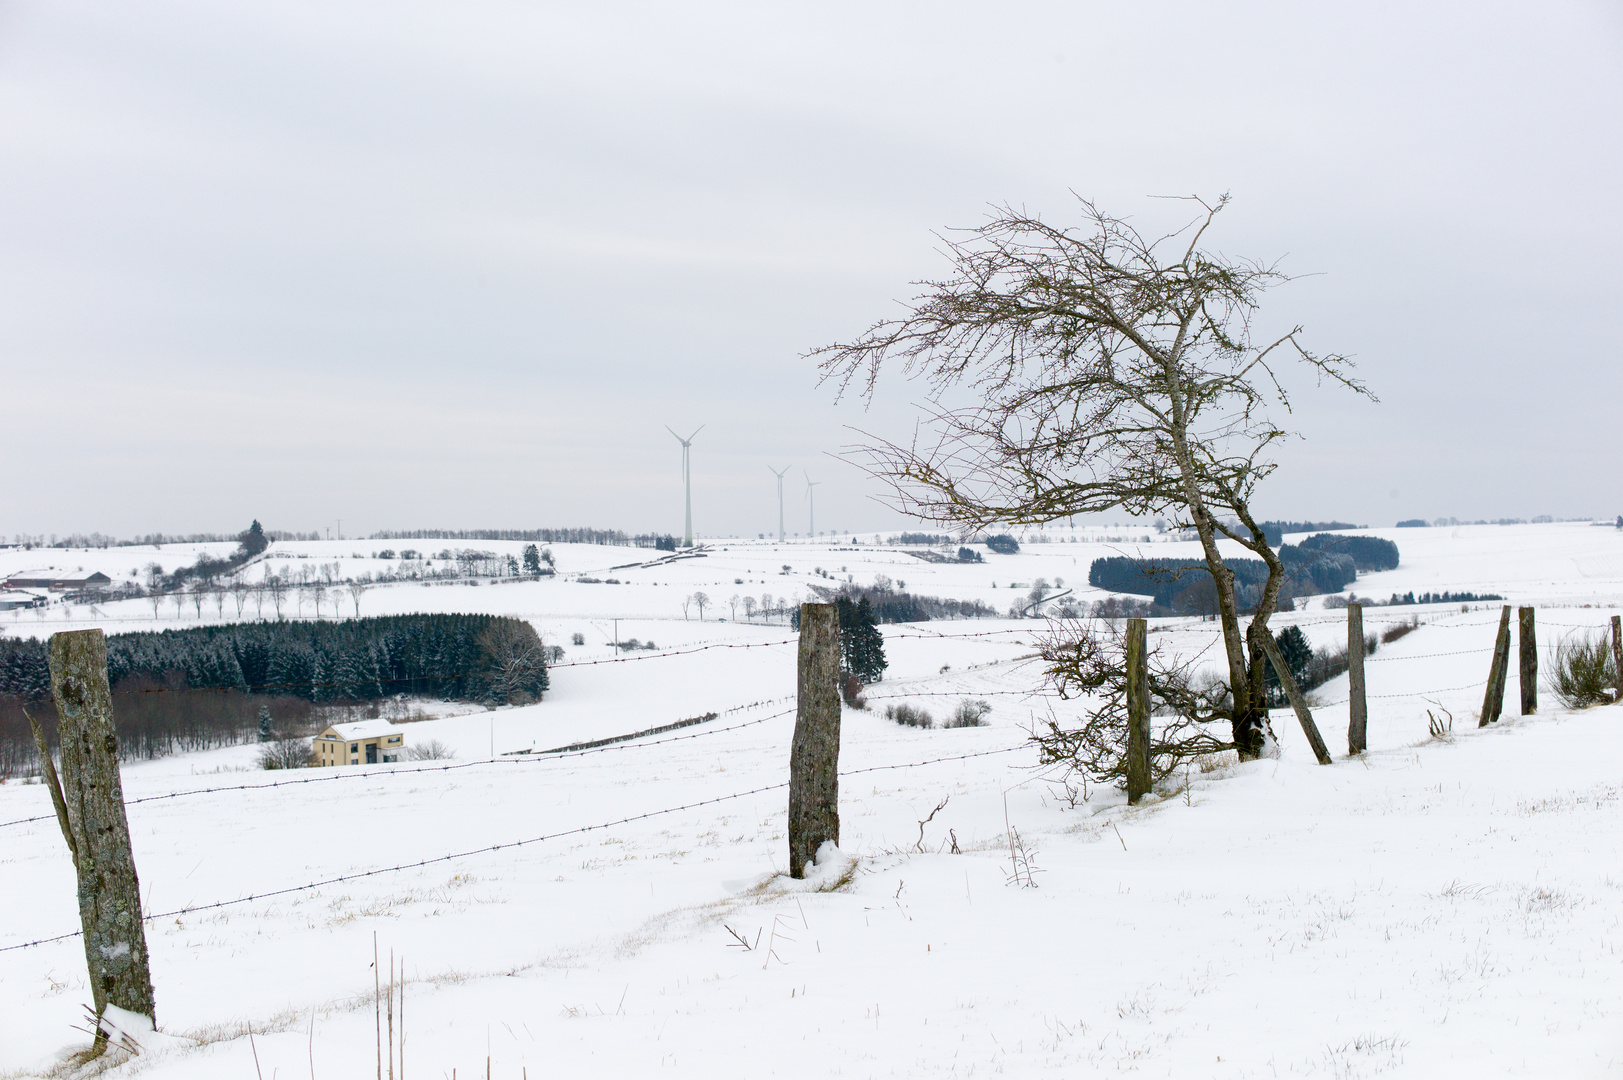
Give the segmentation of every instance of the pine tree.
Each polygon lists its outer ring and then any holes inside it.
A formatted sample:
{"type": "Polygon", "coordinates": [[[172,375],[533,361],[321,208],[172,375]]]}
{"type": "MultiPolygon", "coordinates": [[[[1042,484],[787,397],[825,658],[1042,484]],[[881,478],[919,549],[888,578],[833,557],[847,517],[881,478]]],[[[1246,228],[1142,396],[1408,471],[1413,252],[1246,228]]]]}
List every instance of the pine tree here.
{"type": "Polygon", "coordinates": [[[855,675],[865,684],[872,684],[881,680],[888,663],[884,654],[883,639],[878,629],[874,609],[865,595],[855,604],[843,597],[836,601],[841,627],[842,672],[855,675]]]}
{"type": "MultiPolygon", "coordinates": [[[[1275,639],[1280,653],[1298,686],[1305,684],[1309,665],[1313,658],[1313,649],[1300,627],[1292,625],[1279,632],[1275,639]]],[[[1283,694],[1279,680],[1270,663],[1267,673],[1267,689],[1274,703],[1283,703],[1283,694]]]]}
{"type": "Polygon", "coordinates": [[[244,559],[253,557],[266,549],[269,543],[257,518],[251,525],[238,539],[244,554],[244,559]]]}
{"type": "Polygon", "coordinates": [[[261,704],[258,715],[258,738],[261,743],[272,741],[272,718],[267,705],[261,704]]]}

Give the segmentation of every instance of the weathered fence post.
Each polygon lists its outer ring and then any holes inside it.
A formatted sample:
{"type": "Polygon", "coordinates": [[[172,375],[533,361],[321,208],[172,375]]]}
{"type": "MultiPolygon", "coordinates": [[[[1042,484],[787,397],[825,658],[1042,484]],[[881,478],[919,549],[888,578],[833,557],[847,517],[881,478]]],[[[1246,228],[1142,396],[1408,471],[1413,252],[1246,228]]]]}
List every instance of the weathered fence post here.
{"type": "Polygon", "coordinates": [[[1511,606],[1503,605],[1500,622],[1496,636],[1493,657],[1490,663],[1490,672],[1479,722],[1479,728],[1498,720],[1502,712],[1504,692],[1508,674],[1508,659],[1510,648],[1510,624],[1511,606]]]}
{"type": "Polygon", "coordinates": [[[824,841],[839,842],[838,793],[838,759],[840,740],[840,706],[837,688],[839,664],[839,626],[835,604],[801,604],[797,691],[797,715],[791,750],[788,822],[790,876],[800,880],[824,841]]]}
{"type": "MultiPolygon", "coordinates": [[[[108,679],[105,640],[101,629],[56,633],[49,641],[49,664],[52,692],[57,711],[65,810],[77,874],[81,925],[95,1011],[98,1019],[109,1004],[155,1020],[154,996],[144,935],[141,900],[121,788],[117,741],[108,679]]],[[[98,1029],[96,1048],[99,1053],[106,1041],[98,1029]]]]}
{"type": "Polygon", "coordinates": [[[1367,751],[1367,704],[1364,662],[1365,658],[1365,643],[1362,619],[1362,604],[1350,603],[1347,609],[1348,660],[1349,670],[1349,725],[1348,732],[1349,754],[1355,755],[1367,751]]]}
{"type": "Polygon", "coordinates": [[[1320,764],[1325,765],[1332,764],[1333,760],[1312,717],[1306,702],[1280,652],[1271,634],[1261,634],[1264,649],[1295,712],[1301,726],[1320,764]]]}
{"type": "Polygon", "coordinates": [[[1536,714],[1538,667],[1535,621],[1535,609],[1531,607],[1519,607],[1518,612],[1519,679],[1521,698],[1521,715],[1536,714]]]}
{"type": "Polygon", "coordinates": [[[1128,802],[1134,804],[1152,789],[1151,746],[1152,735],[1147,656],[1147,619],[1128,619],[1126,633],[1126,702],[1128,711],[1127,786],[1128,802]]]}
{"type": "Polygon", "coordinates": [[[1616,693],[1614,699],[1614,704],[1623,703],[1623,616],[1613,615],[1610,620],[1611,626],[1612,653],[1614,664],[1614,673],[1616,677],[1616,693]]]}

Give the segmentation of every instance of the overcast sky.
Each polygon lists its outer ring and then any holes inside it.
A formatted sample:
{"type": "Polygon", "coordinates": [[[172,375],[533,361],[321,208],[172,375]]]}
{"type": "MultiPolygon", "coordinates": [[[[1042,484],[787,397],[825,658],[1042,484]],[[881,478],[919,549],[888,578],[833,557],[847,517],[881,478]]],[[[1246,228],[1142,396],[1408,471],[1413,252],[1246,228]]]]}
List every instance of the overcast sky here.
{"type": "Polygon", "coordinates": [[[789,530],[806,531],[805,474],[817,481],[817,527],[854,531],[902,525],[839,453],[859,426],[897,437],[912,428],[920,388],[889,381],[870,410],[819,385],[807,349],[854,335],[943,268],[933,230],[978,222],[992,202],[1018,203],[1058,223],[1075,220],[1071,190],[1145,226],[1172,222],[1161,194],[1234,195],[1212,241],[1227,254],[1276,258],[1301,279],[1268,295],[1267,320],[1305,325],[1312,348],[1352,354],[1381,403],[1301,386],[1289,444],[1258,503],[1263,515],[1390,524],[1399,518],[1611,515],[1623,511],[1617,448],[1623,384],[1616,325],[1623,263],[1623,16],[1618,3],[1306,4],[932,4],[76,3],[0,3],[0,422],[5,458],[0,533],[237,531],[253,517],[280,529],[590,526],[681,532],[680,449],[663,425],[700,433],[693,452],[695,531],[752,535],[776,527],[775,467],[790,465],[789,530]]]}

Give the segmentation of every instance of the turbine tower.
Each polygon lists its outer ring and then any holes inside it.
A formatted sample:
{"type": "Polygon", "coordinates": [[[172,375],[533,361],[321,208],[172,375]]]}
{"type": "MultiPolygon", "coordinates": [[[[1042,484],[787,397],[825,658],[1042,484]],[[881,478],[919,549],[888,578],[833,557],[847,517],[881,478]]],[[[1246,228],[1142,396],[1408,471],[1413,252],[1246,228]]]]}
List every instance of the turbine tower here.
{"type": "Polygon", "coordinates": [[[809,535],[815,537],[815,509],[814,488],[822,483],[810,481],[808,472],[806,476],[806,486],[809,511],[809,535]]]}
{"type": "Polygon", "coordinates": [[[667,430],[678,440],[682,447],[682,469],[685,491],[685,524],[684,547],[693,547],[693,536],[691,510],[690,446],[693,439],[704,426],[703,424],[688,437],[684,439],[667,426],[667,430]]]}
{"type": "Polygon", "coordinates": [[[781,472],[768,466],[769,470],[777,477],[778,497],[780,514],[779,531],[779,542],[783,543],[785,538],[783,492],[783,479],[791,467],[786,467],[781,472]]]}

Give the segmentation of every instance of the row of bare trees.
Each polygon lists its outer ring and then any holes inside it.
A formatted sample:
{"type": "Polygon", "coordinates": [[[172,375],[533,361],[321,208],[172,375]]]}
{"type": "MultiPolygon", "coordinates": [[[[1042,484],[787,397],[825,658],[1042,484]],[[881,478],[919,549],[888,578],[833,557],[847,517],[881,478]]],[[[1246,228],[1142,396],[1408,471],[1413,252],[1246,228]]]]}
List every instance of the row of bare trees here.
{"type": "Polygon", "coordinates": [[[202,618],[205,606],[212,605],[216,616],[223,619],[227,602],[233,603],[235,614],[240,619],[251,605],[257,616],[263,618],[268,606],[274,618],[285,618],[285,611],[302,618],[307,605],[319,619],[325,605],[334,617],[342,615],[342,606],[349,605],[358,618],[361,597],[370,587],[368,583],[352,581],[330,587],[317,580],[291,580],[275,573],[257,582],[248,582],[240,576],[226,581],[199,581],[185,587],[166,592],[152,591],[147,596],[155,618],[161,616],[165,602],[173,607],[177,619],[183,617],[190,606],[198,619],[202,618]]]}

